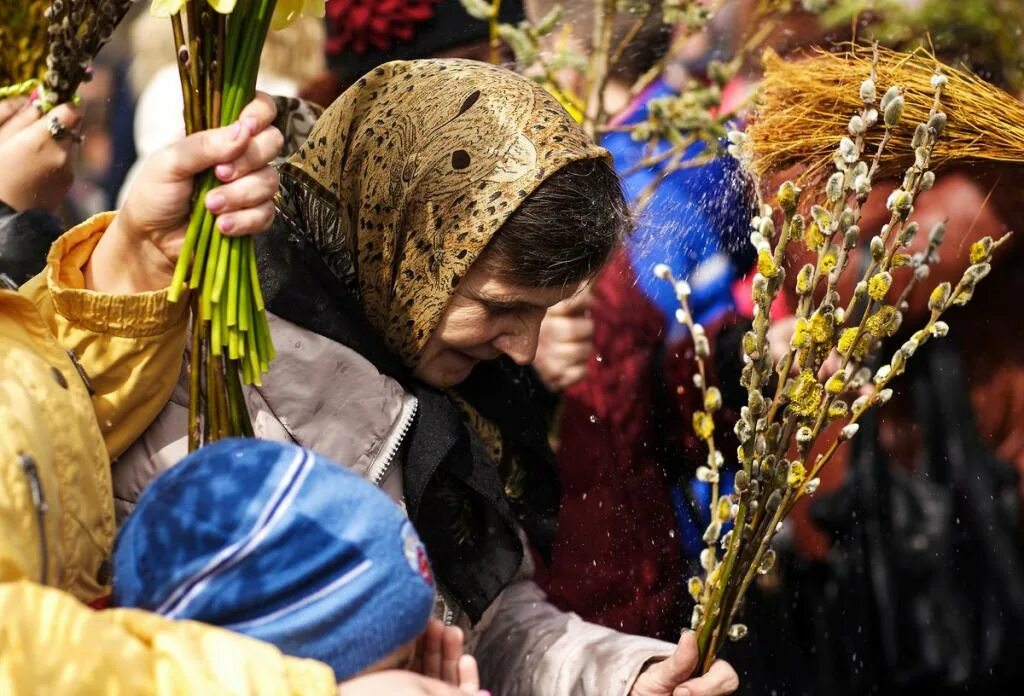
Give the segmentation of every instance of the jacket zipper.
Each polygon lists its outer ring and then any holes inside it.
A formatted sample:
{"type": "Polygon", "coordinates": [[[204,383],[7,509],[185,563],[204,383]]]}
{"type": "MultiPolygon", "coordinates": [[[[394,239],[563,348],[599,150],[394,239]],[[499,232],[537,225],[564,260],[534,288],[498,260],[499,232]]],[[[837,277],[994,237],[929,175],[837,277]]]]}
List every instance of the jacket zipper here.
{"type": "Polygon", "coordinates": [[[45,517],[48,511],[48,506],[45,497],[35,461],[29,455],[21,454],[21,467],[27,479],[33,504],[35,508],[39,539],[39,547],[41,570],[40,584],[46,585],[48,578],[48,550],[45,525],[45,517]]]}
{"type": "Polygon", "coordinates": [[[442,602],[444,609],[442,619],[444,626],[453,626],[455,619],[455,614],[447,597],[442,593],[442,602]]]}
{"type": "Polygon", "coordinates": [[[418,400],[413,397],[411,407],[399,427],[399,433],[397,438],[392,444],[384,459],[384,463],[380,470],[371,479],[372,483],[379,487],[382,483],[391,467],[410,429],[418,411],[418,400]]]}

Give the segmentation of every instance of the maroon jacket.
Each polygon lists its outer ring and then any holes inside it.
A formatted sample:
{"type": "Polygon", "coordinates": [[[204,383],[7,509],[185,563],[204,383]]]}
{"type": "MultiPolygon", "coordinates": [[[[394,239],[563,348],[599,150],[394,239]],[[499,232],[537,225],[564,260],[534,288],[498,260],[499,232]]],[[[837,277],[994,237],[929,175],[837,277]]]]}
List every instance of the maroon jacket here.
{"type": "MultiPolygon", "coordinates": [[[[681,549],[666,477],[659,466],[654,417],[656,402],[654,364],[663,354],[664,319],[634,285],[631,268],[622,254],[614,259],[594,284],[595,353],[590,362],[587,378],[565,391],[560,419],[558,461],[562,487],[562,500],[552,565],[540,579],[555,605],[579,613],[584,619],[631,633],[677,640],[689,611],[681,549]]],[[[671,376],[672,383],[691,385],[692,360],[672,361],[687,374],[671,376]]]]}

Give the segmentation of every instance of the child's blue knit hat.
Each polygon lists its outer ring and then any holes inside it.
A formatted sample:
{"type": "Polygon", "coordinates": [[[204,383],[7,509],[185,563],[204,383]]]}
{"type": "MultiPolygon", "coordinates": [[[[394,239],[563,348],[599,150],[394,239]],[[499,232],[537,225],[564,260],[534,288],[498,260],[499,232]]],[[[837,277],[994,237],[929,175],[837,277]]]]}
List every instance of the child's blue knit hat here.
{"type": "Polygon", "coordinates": [[[274,644],[286,654],[320,660],[332,667],[339,681],[358,673],[416,638],[424,629],[432,611],[435,589],[424,547],[402,510],[375,486],[316,454],[291,445],[251,440],[228,440],[200,449],[160,477],[147,489],[119,534],[114,551],[114,605],[147,609],[175,619],[191,619],[233,630],[274,644]]]}

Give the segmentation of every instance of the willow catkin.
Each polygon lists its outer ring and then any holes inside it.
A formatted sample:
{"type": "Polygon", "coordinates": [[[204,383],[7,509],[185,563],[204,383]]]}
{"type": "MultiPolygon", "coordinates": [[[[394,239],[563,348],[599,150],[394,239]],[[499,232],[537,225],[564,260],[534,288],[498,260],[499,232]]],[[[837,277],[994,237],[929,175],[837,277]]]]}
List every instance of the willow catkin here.
{"type": "Polygon", "coordinates": [[[11,86],[34,79],[41,79],[45,72],[45,59],[47,52],[47,20],[45,15],[48,2],[44,0],[4,0],[0,5],[0,88],[11,86]]]}
{"type": "MultiPolygon", "coordinates": [[[[831,53],[816,48],[804,59],[784,60],[770,50],[764,57],[765,73],[757,109],[748,132],[748,164],[754,175],[763,178],[801,164],[806,168],[800,179],[807,180],[827,172],[839,139],[846,131],[851,116],[864,107],[857,88],[871,72],[873,47],[854,45],[842,53],[831,53]]],[[[949,80],[940,108],[948,114],[948,123],[934,150],[933,163],[936,169],[972,162],[1024,164],[1024,103],[967,71],[942,64],[942,70],[949,80]]],[[[877,83],[880,94],[895,84],[904,89],[905,109],[903,118],[893,130],[892,139],[879,161],[880,177],[900,176],[914,160],[912,141],[916,124],[927,121],[935,93],[930,81],[939,62],[924,49],[905,54],[878,47],[877,83]]],[[[873,154],[881,138],[882,128],[868,136],[866,152],[873,154]]]]}
{"type": "Polygon", "coordinates": [[[53,0],[46,12],[48,23],[49,50],[46,59],[45,91],[44,96],[46,108],[72,100],[81,83],[90,79],[89,66],[100,50],[111,38],[115,29],[131,7],[132,0],[53,0]]]}

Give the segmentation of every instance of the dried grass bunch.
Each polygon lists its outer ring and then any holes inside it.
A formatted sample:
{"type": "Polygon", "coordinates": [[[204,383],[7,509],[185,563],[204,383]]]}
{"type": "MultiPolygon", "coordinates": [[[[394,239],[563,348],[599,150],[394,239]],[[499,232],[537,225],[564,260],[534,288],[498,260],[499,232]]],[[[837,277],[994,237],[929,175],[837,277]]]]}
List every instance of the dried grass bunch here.
{"type": "MultiPolygon", "coordinates": [[[[808,167],[799,180],[806,181],[829,170],[834,151],[834,134],[846,126],[847,115],[860,108],[857,86],[873,65],[872,48],[854,44],[839,54],[817,49],[804,59],[788,62],[770,51],[764,56],[765,73],[757,112],[749,129],[749,167],[758,178],[799,164],[808,167]]],[[[967,162],[1024,163],[1024,103],[969,72],[946,66],[942,67],[950,86],[943,106],[950,124],[936,147],[933,158],[935,169],[967,162]]],[[[879,84],[900,84],[903,90],[906,117],[889,132],[890,142],[879,160],[878,171],[880,177],[898,177],[914,159],[914,124],[926,118],[932,106],[932,89],[929,77],[937,59],[922,48],[906,54],[878,47],[877,73],[879,84]]],[[[871,132],[866,140],[869,147],[876,147],[883,134],[871,132]]]]}
{"type": "MultiPolygon", "coordinates": [[[[734,493],[721,496],[718,484],[725,458],[716,445],[714,416],[722,401],[719,389],[707,384],[705,363],[710,351],[704,329],[691,318],[688,283],[674,278],[668,266],[658,266],[656,274],[673,283],[680,305],[676,318],[691,330],[698,368],[695,383],[703,395],[704,408],[694,414],[693,429],[709,450],[707,464],[698,469],[697,478],[712,485],[711,519],[700,560],[705,573],[688,581],[695,604],[692,620],[706,671],[727,638],[742,639],[748,629],[736,619],[752,580],[773,567],[772,539],[798,500],[818,489],[819,473],[843,443],[856,435],[862,415],[891,398],[891,381],[905,371],[906,363],[924,343],[948,333],[943,313],[970,300],[977,284],[989,273],[991,256],[1004,240],[982,239],[971,248],[970,264],[957,284],[939,283],[930,294],[928,320],[885,361],[878,359],[883,342],[900,330],[912,288],[928,279],[930,265],[936,262],[946,229],[941,222],[929,231],[926,251],[911,254],[909,248],[921,230],[911,218],[918,193],[933,186],[936,155],[954,152],[968,126],[950,120],[943,108],[948,104],[965,117],[984,107],[992,94],[964,76],[950,75],[937,63],[923,65],[921,55],[898,56],[880,51],[862,64],[857,80],[851,67],[828,79],[800,65],[776,69],[772,104],[799,104],[812,81],[833,98],[815,119],[789,122],[765,107],[762,130],[768,120],[787,124],[787,136],[772,134],[777,148],[796,140],[816,143],[815,147],[789,151],[783,162],[814,162],[822,174],[813,190],[802,191],[792,180],[781,184],[773,206],[765,204],[751,223],[751,241],[759,256],[753,286],[754,314],[752,330],[743,337],[744,368],[740,379],[748,398],[734,429],[738,442],[734,493]],[[887,199],[890,219],[870,241],[871,260],[849,298],[840,297],[839,282],[861,237],[861,209],[878,177],[903,164],[902,183],[887,199]],[[788,245],[802,244],[817,257],[796,272],[796,324],[789,351],[776,362],[768,351],[769,308],[784,285],[788,245]],[[792,95],[784,95],[778,76],[783,72],[802,75],[792,95]],[[901,266],[913,269],[902,288],[892,272],[901,266]],[[838,355],[839,368],[824,367],[831,355],[838,355]],[[930,90],[926,105],[920,103],[923,84],[930,90]],[[841,423],[841,434],[828,428],[830,423],[841,423]]],[[[744,152],[756,137],[731,133],[732,151],[744,152]]],[[[831,56],[829,65],[850,65],[831,56]]],[[[860,47],[852,55],[865,56],[860,47]]]]}

